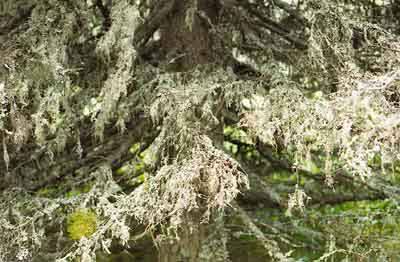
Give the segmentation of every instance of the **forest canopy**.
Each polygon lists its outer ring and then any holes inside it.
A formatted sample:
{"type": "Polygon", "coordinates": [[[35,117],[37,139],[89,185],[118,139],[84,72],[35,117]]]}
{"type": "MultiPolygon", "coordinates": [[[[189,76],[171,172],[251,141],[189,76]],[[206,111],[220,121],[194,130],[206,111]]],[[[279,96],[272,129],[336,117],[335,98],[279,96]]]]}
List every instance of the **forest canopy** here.
{"type": "Polygon", "coordinates": [[[400,175],[400,2],[393,0],[326,0],[85,0],[1,0],[0,5],[0,205],[0,261],[162,261],[396,261],[400,256],[400,211],[399,207],[400,175]]]}

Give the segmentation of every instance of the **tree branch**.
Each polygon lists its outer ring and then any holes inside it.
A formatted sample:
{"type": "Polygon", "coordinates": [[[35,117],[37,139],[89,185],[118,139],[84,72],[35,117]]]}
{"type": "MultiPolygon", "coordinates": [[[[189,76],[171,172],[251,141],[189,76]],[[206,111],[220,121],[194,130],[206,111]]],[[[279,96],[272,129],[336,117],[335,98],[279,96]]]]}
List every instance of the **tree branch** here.
{"type": "Polygon", "coordinates": [[[110,10],[105,7],[102,1],[103,0],[96,0],[95,4],[97,8],[99,8],[100,11],[102,15],[104,20],[103,23],[103,30],[106,31],[110,28],[112,23],[110,15],[110,10]]]}
{"type": "Polygon", "coordinates": [[[274,5],[275,5],[284,10],[291,15],[298,21],[305,26],[310,27],[310,23],[307,20],[307,19],[300,15],[298,11],[292,8],[287,2],[280,0],[268,0],[274,5]]]}
{"type": "Polygon", "coordinates": [[[35,4],[31,4],[31,5],[19,7],[15,14],[12,14],[16,16],[12,16],[9,20],[2,23],[0,23],[0,35],[4,35],[9,33],[12,30],[20,25],[28,19],[31,15],[32,11],[35,7],[36,6],[35,4]]]}
{"type": "Polygon", "coordinates": [[[244,5],[248,12],[258,18],[258,21],[254,21],[257,25],[258,26],[264,27],[271,31],[272,32],[279,35],[291,43],[295,45],[298,49],[303,50],[304,50],[308,48],[308,43],[303,40],[293,35],[286,29],[276,22],[260,13],[259,11],[253,8],[253,6],[249,5],[244,5]]]}
{"type": "Polygon", "coordinates": [[[35,191],[41,188],[55,184],[71,174],[71,178],[80,170],[84,170],[86,175],[92,169],[102,163],[106,163],[111,166],[115,165],[123,159],[133,144],[147,136],[151,136],[152,134],[145,132],[151,129],[151,121],[147,118],[138,118],[136,124],[127,127],[128,130],[122,135],[117,131],[113,134],[108,136],[102,144],[94,144],[88,147],[83,146],[86,152],[83,159],[79,159],[78,155],[70,152],[72,150],[68,150],[62,155],[57,157],[54,162],[50,161],[46,155],[46,152],[40,152],[36,160],[32,160],[17,168],[12,169],[9,175],[0,177],[0,191],[8,187],[21,187],[27,190],[35,191]]]}
{"type": "Polygon", "coordinates": [[[149,39],[160,26],[169,13],[172,11],[175,4],[175,0],[161,0],[163,1],[158,1],[154,8],[152,8],[150,15],[146,19],[143,24],[140,25],[136,30],[133,42],[134,42],[134,46],[138,49],[140,49],[146,44],[149,39]]]}

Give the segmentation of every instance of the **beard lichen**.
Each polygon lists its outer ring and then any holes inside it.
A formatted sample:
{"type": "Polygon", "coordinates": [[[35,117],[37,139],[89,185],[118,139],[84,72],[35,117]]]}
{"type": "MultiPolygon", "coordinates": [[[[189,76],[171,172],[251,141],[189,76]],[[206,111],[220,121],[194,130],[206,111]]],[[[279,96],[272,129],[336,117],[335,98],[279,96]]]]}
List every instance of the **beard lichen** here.
{"type": "MultiPolygon", "coordinates": [[[[277,148],[282,146],[297,168],[315,153],[325,156],[322,164],[330,184],[334,178],[328,176],[339,168],[368,181],[377,168],[371,165],[377,158],[383,174],[392,162],[399,161],[399,56],[400,44],[392,34],[378,27],[362,22],[364,45],[356,51],[352,43],[357,21],[349,19],[330,4],[312,1],[305,15],[310,21],[308,49],[294,58],[294,65],[285,65],[271,58],[268,66],[261,64],[255,68],[268,68],[272,80],[258,78],[243,80],[217,64],[199,66],[187,72],[166,72],[147,64],[142,64],[133,45],[136,29],[143,19],[137,3],[130,1],[116,1],[110,10],[112,24],[103,35],[93,34],[93,22],[99,15],[87,1],[48,1],[33,1],[35,6],[29,19],[9,35],[9,41],[0,44],[4,50],[12,50],[4,58],[5,73],[0,75],[0,133],[5,171],[1,178],[5,185],[0,197],[0,261],[29,261],[42,252],[42,243],[55,241],[57,247],[51,255],[51,260],[65,261],[80,257],[81,261],[94,261],[97,249],[110,252],[111,242],[116,239],[124,246],[148,233],[156,236],[162,246],[163,239],[179,241],[189,245],[188,236],[190,232],[199,232],[204,224],[215,230],[202,240],[199,257],[203,261],[228,261],[223,219],[226,210],[238,195],[249,188],[248,179],[239,162],[222,150],[224,122],[232,113],[240,123],[252,137],[255,145],[259,141],[277,148]],[[98,150],[112,143],[105,138],[119,140],[114,127],[133,136],[128,129],[140,125],[140,121],[153,123],[149,129],[136,131],[150,141],[146,160],[145,182],[126,194],[113,177],[119,161],[124,161],[131,156],[112,157],[120,151],[112,150],[111,157],[98,150]],[[63,179],[72,181],[68,185],[74,187],[89,181],[94,184],[87,192],[66,197],[61,193],[49,194],[30,186],[34,179],[56,184],[63,179]],[[18,181],[12,185],[23,186],[18,179],[29,175],[26,189],[7,188],[7,181],[18,181]],[[46,223],[59,227],[55,235],[45,236],[46,223]],[[132,224],[145,226],[142,233],[132,235],[132,224]],[[368,54],[380,52],[379,59],[368,59],[368,54]],[[379,70],[371,70],[371,64],[378,65],[379,70]],[[77,210],[68,216],[64,210],[77,210]],[[67,252],[62,245],[73,246],[67,252]],[[66,240],[66,235],[73,240],[72,244],[66,240]],[[68,163],[77,164],[70,169],[68,163]]],[[[290,195],[289,210],[296,208],[303,210],[306,196],[297,186],[295,193],[290,195]]],[[[248,222],[261,239],[266,239],[253,222],[248,222]]],[[[197,12],[193,7],[187,15],[189,25],[197,12]]],[[[243,219],[250,220],[243,212],[243,219]]],[[[281,255],[283,262],[287,255],[281,255]]]]}

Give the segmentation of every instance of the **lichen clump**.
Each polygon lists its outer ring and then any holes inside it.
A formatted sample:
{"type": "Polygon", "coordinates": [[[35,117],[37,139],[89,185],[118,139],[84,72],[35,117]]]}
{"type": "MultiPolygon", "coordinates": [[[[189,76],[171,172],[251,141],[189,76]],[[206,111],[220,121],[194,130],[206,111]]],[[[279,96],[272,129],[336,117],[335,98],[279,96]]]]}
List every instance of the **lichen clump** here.
{"type": "Polygon", "coordinates": [[[82,238],[83,237],[88,237],[90,236],[96,231],[97,227],[97,218],[95,213],[91,211],[88,211],[80,210],[71,214],[68,219],[68,225],[67,230],[69,234],[70,239],[74,240],[78,240],[82,238]]]}

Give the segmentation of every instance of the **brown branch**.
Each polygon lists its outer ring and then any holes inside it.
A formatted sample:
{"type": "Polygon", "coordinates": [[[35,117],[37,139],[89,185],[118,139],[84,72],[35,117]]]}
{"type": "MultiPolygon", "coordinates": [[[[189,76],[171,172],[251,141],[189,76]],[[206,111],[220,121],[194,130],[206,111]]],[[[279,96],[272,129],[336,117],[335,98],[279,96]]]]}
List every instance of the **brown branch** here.
{"type": "Polygon", "coordinates": [[[341,204],[347,202],[359,201],[363,201],[368,200],[368,201],[381,200],[386,199],[386,197],[382,195],[378,194],[371,195],[367,194],[356,194],[348,195],[336,194],[338,195],[326,196],[322,197],[318,199],[312,199],[311,203],[310,204],[319,206],[326,205],[336,205],[341,204]]]}
{"type": "Polygon", "coordinates": [[[304,50],[308,48],[308,46],[307,42],[299,38],[292,34],[286,29],[276,22],[260,13],[258,10],[254,9],[252,5],[247,5],[246,7],[248,12],[252,15],[254,15],[257,19],[258,17],[258,21],[252,21],[258,26],[264,27],[266,28],[273,33],[280,35],[282,37],[291,43],[297,48],[301,50],[304,50]]]}
{"type": "Polygon", "coordinates": [[[105,7],[102,1],[103,0],[96,0],[95,4],[97,8],[99,8],[100,11],[102,15],[104,20],[103,23],[103,30],[106,31],[110,28],[112,23],[110,15],[110,10],[105,7]]]}
{"type": "MultiPolygon", "coordinates": [[[[262,203],[267,206],[278,207],[283,209],[287,208],[286,199],[282,198],[278,192],[270,185],[266,183],[258,176],[250,172],[246,172],[249,174],[250,184],[250,190],[245,192],[239,199],[240,203],[257,204],[262,203]]],[[[363,193],[355,192],[349,195],[338,194],[336,195],[329,195],[316,198],[312,197],[311,204],[315,205],[338,204],[351,201],[376,200],[380,200],[388,198],[381,192],[379,192],[365,184],[364,188],[368,189],[372,193],[363,193]]],[[[287,161],[276,159],[273,157],[271,152],[264,153],[259,150],[257,151],[272,164],[272,168],[282,169],[290,172],[294,172],[287,161]]],[[[297,170],[300,174],[300,175],[317,181],[321,184],[326,183],[322,175],[314,175],[304,170],[297,170]]],[[[227,140],[240,146],[252,147],[252,145],[227,138],[227,140]]],[[[245,164],[241,163],[242,167],[246,170],[249,170],[245,164]]],[[[347,182],[352,184],[357,183],[354,179],[347,182]]]]}
{"type": "MultiPolygon", "coordinates": [[[[137,118],[137,122],[127,127],[129,129],[122,135],[117,131],[113,134],[108,135],[103,143],[95,143],[88,147],[83,146],[85,153],[84,157],[80,160],[77,154],[71,153],[72,149],[64,151],[65,153],[57,157],[53,162],[49,160],[44,151],[39,152],[36,160],[27,161],[24,165],[11,170],[9,175],[0,177],[0,191],[10,187],[21,187],[29,191],[35,191],[41,188],[53,185],[58,183],[67,177],[73,180],[78,172],[88,174],[95,167],[103,163],[112,166],[117,166],[117,164],[125,159],[125,155],[129,153],[129,149],[132,144],[149,136],[156,135],[153,133],[147,133],[146,130],[150,130],[151,122],[149,118],[137,118]]],[[[75,179],[83,179],[79,177],[75,179]]]]}
{"type": "Polygon", "coordinates": [[[143,47],[154,33],[160,26],[167,16],[173,9],[175,4],[175,0],[165,0],[161,1],[158,1],[155,7],[153,7],[151,12],[144,22],[136,29],[134,38],[133,42],[135,47],[139,49],[143,47]]]}
{"type": "MultiPolygon", "coordinates": [[[[388,194],[384,191],[374,186],[366,181],[364,181],[357,177],[353,177],[348,175],[342,170],[337,170],[334,175],[337,181],[341,182],[344,186],[345,184],[352,185],[356,188],[363,188],[369,191],[371,194],[362,195],[355,193],[350,196],[338,196],[328,197],[325,199],[321,199],[320,203],[341,202],[350,201],[371,200],[384,199],[388,198],[388,194]]],[[[250,144],[236,140],[226,136],[224,140],[231,142],[240,146],[245,146],[257,150],[260,154],[263,157],[269,161],[272,169],[276,169],[283,170],[290,172],[296,172],[300,175],[316,181],[321,184],[325,183],[324,174],[322,173],[318,175],[311,174],[306,170],[299,168],[294,169],[293,166],[288,159],[277,159],[273,154],[273,148],[269,145],[263,143],[258,139],[255,145],[250,144]]],[[[283,203],[280,200],[279,203],[283,203]]]]}
{"type": "Polygon", "coordinates": [[[252,232],[255,237],[263,246],[272,258],[277,258],[281,255],[282,255],[280,248],[278,244],[275,240],[268,238],[267,237],[262,231],[255,223],[252,218],[248,215],[246,211],[235,202],[231,205],[235,208],[236,213],[241,220],[244,225],[252,232]]]}
{"type": "Polygon", "coordinates": [[[252,205],[258,206],[261,204],[265,207],[274,208],[287,209],[287,200],[281,197],[281,195],[276,190],[273,186],[269,185],[258,175],[252,172],[246,172],[251,169],[242,163],[243,162],[238,161],[241,165],[248,175],[249,180],[250,184],[250,189],[246,191],[241,195],[239,195],[238,200],[239,203],[247,206],[252,205]]]}
{"type": "Polygon", "coordinates": [[[0,23],[0,35],[4,35],[7,34],[14,29],[19,26],[26,21],[27,21],[36,5],[32,4],[27,6],[19,7],[17,11],[16,12],[15,16],[12,17],[2,25],[0,23]]]}
{"type": "Polygon", "coordinates": [[[268,0],[274,5],[275,5],[284,10],[291,15],[298,21],[305,26],[310,27],[310,23],[308,22],[306,18],[305,18],[296,10],[291,7],[287,2],[280,0],[268,0]]]}

